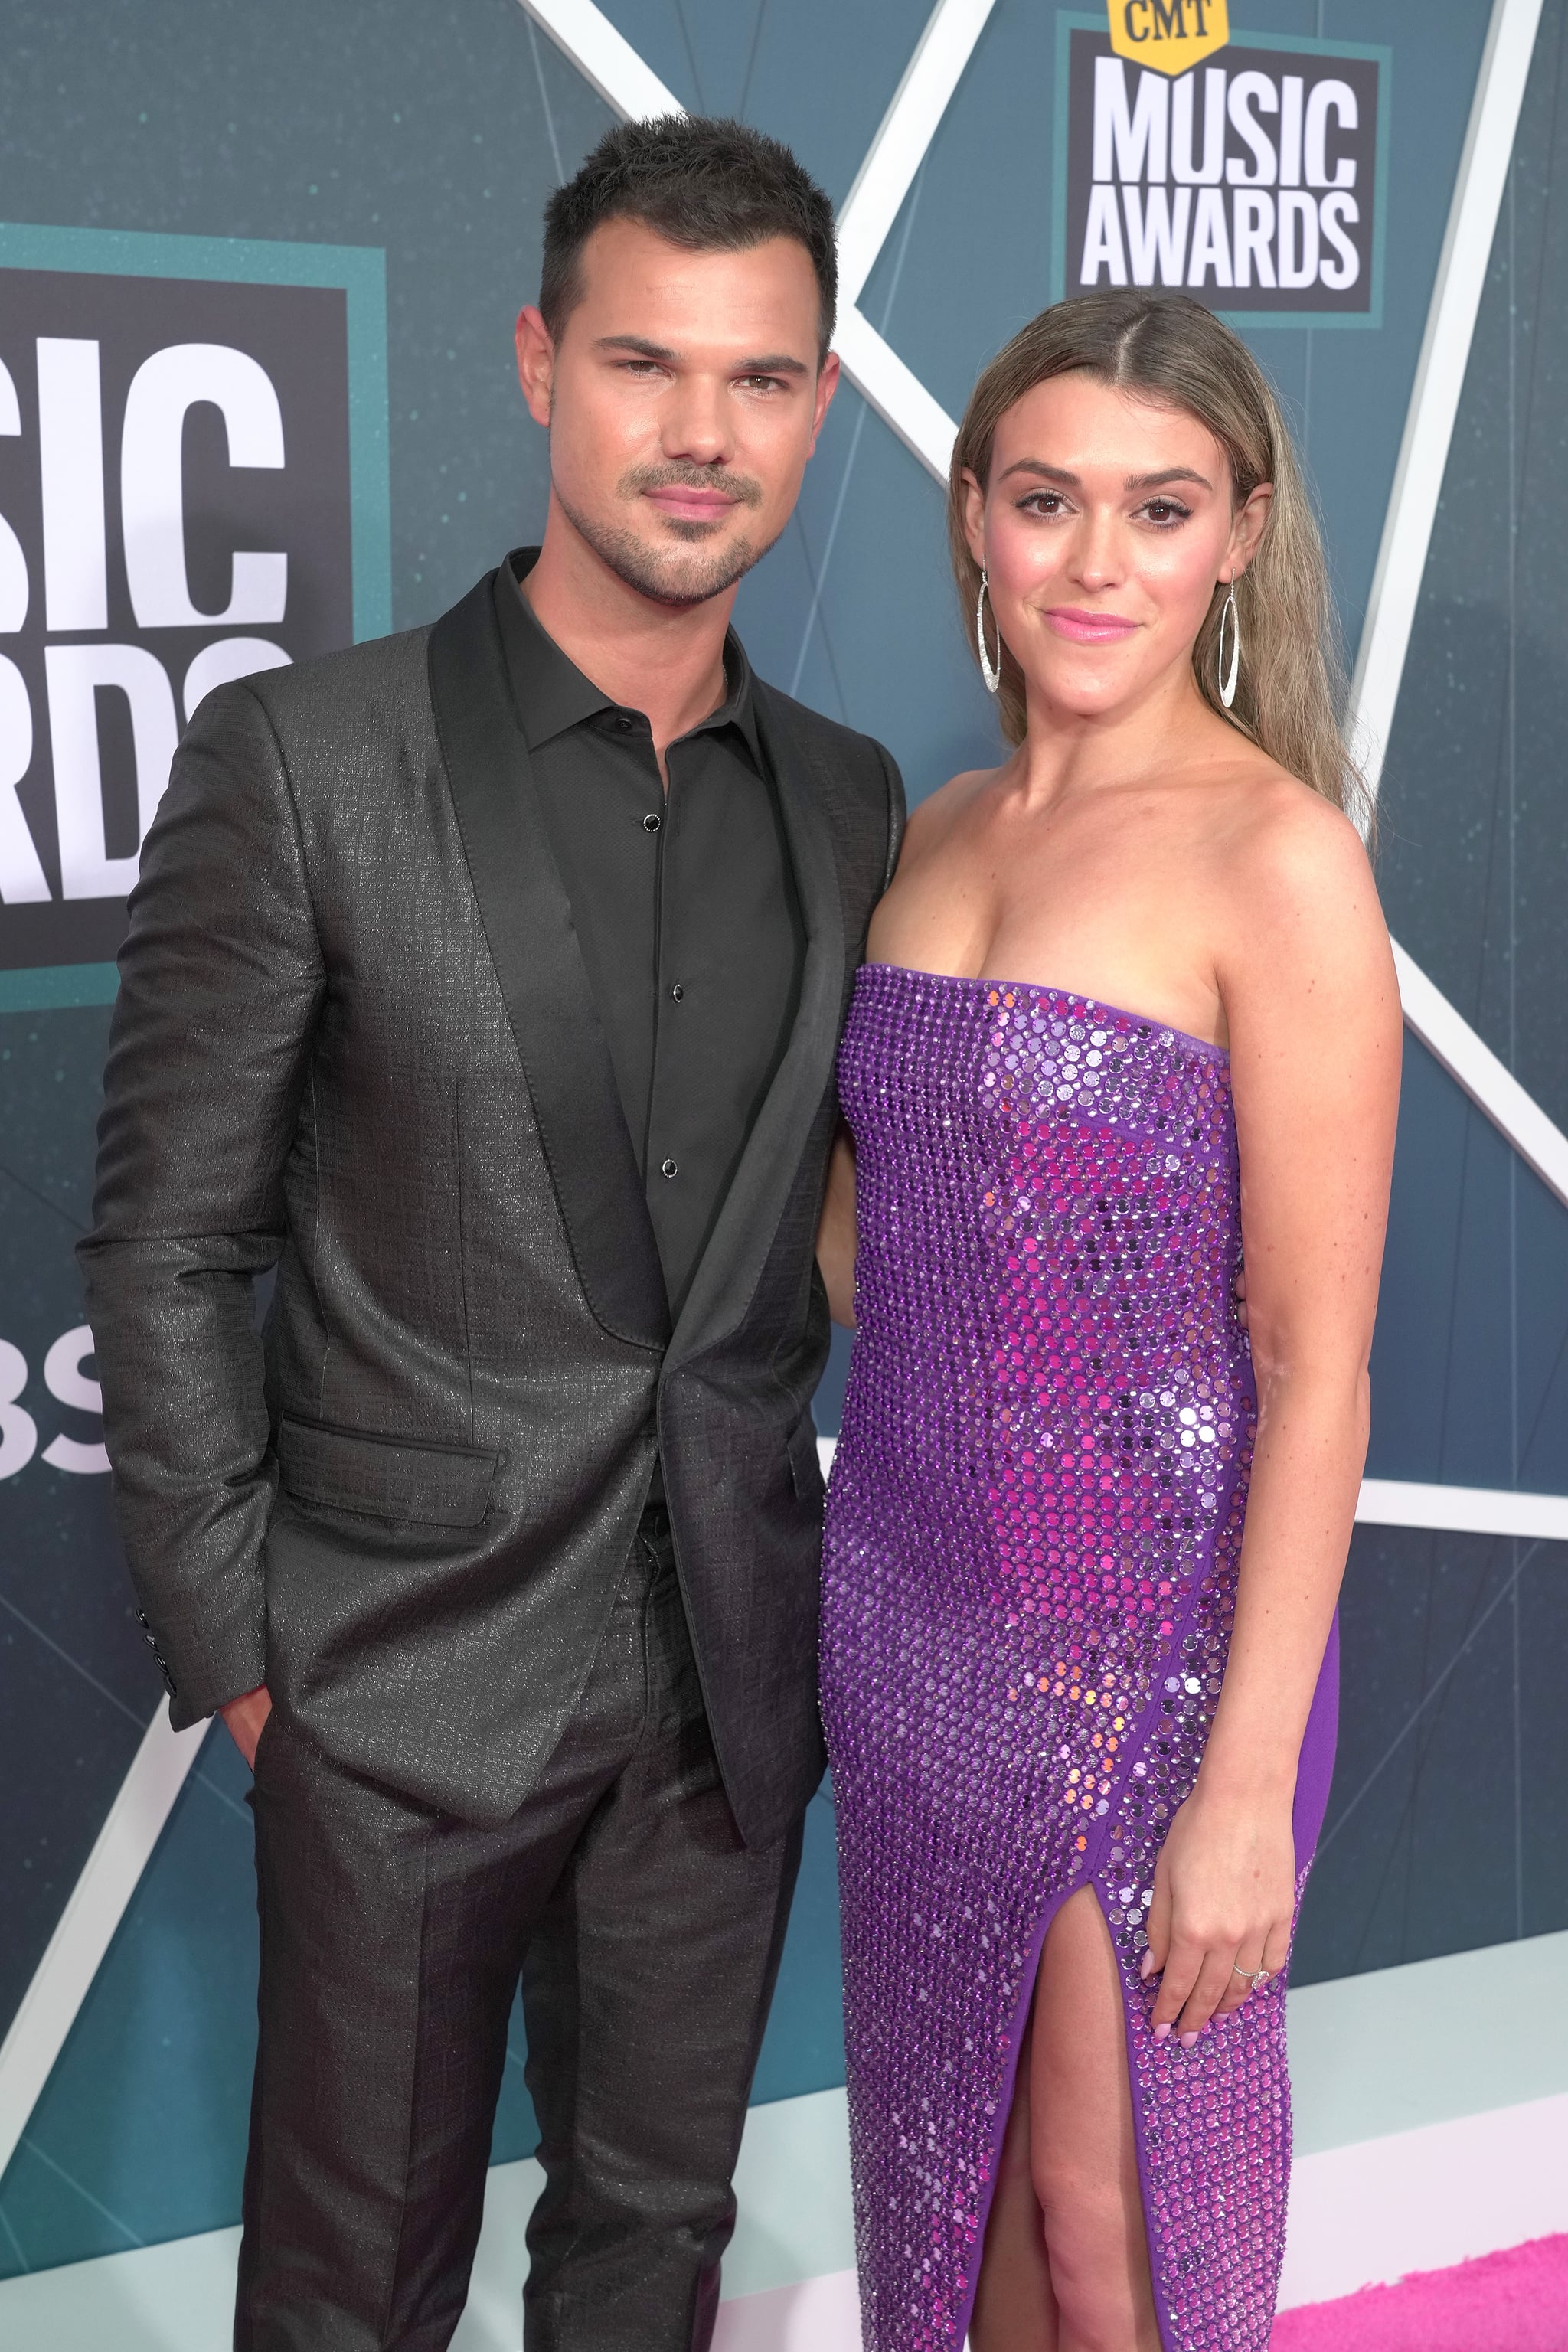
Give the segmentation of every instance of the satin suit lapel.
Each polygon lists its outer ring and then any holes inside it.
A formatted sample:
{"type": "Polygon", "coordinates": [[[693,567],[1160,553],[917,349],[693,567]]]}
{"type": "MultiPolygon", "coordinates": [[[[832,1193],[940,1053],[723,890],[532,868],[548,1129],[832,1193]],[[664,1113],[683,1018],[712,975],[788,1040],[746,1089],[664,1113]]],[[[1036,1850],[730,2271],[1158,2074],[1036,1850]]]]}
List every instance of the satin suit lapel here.
{"type": "Polygon", "coordinates": [[[524,738],[516,720],[489,577],[435,625],[429,642],[429,677],[437,729],[475,897],[522,1067],[552,1181],[583,1290],[597,1320],[612,1336],[657,1351],[669,1338],[668,1308],[651,1219],[564,888],[550,845],[524,738]]]}

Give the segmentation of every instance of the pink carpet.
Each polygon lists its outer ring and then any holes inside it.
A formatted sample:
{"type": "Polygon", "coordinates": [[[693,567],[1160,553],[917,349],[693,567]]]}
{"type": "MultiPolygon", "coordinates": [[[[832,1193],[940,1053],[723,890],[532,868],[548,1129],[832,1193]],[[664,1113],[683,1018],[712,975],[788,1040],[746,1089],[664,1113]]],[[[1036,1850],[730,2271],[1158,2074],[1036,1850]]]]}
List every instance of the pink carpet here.
{"type": "Polygon", "coordinates": [[[1436,2271],[1413,2274],[1391,2286],[1375,2286],[1335,2301],[1293,2309],[1278,2317],[1271,2339],[1271,2352],[1568,2352],[1568,2235],[1561,2233],[1436,2271]]]}

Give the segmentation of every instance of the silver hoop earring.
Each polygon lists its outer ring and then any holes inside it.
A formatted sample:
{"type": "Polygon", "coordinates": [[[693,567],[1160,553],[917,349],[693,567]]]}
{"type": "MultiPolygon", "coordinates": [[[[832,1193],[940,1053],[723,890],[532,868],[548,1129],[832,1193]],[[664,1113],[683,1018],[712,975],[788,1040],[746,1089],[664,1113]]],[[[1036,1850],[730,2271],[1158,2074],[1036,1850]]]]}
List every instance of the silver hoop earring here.
{"type": "Polygon", "coordinates": [[[1222,608],[1216,644],[1216,678],[1221,702],[1227,711],[1233,707],[1237,689],[1240,651],[1239,629],[1234,583],[1229,583],[1226,601],[1222,608]],[[1227,616],[1231,631],[1231,649],[1228,674],[1225,663],[1225,639],[1227,616]]]}
{"type": "Polygon", "coordinates": [[[994,667],[990,657],[985,638],[984,612],[988,588],[987,573],[983,567],[977,600],[975,623],[977,648],[981,670],[987,689],[994,697],[998,691],[1002,677],[1002,642],[998,624],[996,629],[997,652],[994,667]]]}

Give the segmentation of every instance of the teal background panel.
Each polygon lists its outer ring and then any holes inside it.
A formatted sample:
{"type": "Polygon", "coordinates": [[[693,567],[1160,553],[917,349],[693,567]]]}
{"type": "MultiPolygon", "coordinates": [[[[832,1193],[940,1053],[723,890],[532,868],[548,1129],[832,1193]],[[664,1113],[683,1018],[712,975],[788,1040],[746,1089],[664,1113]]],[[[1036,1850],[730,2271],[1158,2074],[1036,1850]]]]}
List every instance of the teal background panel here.
{"type": "MultiPolygon", "coordinates": [[[[536,289],[542,204],[611,118],[515,0],[467,0],[459,12],[387,0],[374,16],[280,0],[262,13],[226,0],[0,0],[0,218],[48,225],[382,248],[385,255],[393,621],[427,620],[543,520],[547,452],[515,389],[510,320],[536,289]]],[[[1548,0],[1390,756],[1383,883],[1397,930],[1496,1046],[1563,1116],[1561,924],[1565,857],[1560,757],[1567,540],[1557,527],[1562,317],[1556,150],[1565,0],[1548,0]]],[[[1560,1926],[1565,1765],[1550,1679],[1561,1644],[1562,1552],[1362,1529],[1346,1584],[1346,1705],[1340,1770],[1297,1960],[1303,1979],[1560,1926]]],[[[0,2268],[36,2267],[235,2220],[254,2022],[254,1916],[244,1770],[221,1733],[205,1749],[0,2191],[0,2268]]],[[[1563,1491],[1568,1465],[1568,1217],[1419,1047],[1410,1046],[1375,1375],[1374,1473],[1563,1491]]],[[[740,622],[762,673],[890,745],[916,798],[997,748],[947,578],[941,489],[848,386],[831,412],[794,522],[741,593],[740,622]]],[[[0,1776],[16,1797],[0,1829],[0,2020],[19,1998],[159,1695],[131,1614],[104,1481],[52,1471],[38,1456],[0,1486],[0,1776]]],[[[1489,12],[1483,0],[1247,2],[1247,31],[1389,43],[1394,56],[1384,326],[1363,333],[1247,329],[1290,407],[1322,508],[1341,608],[1352,642],[1367,593],[1489,12]]],[[[1051,241],[1054,13],[1028,0],[1000,0],[861,300],[866,312],[955,415],[980,364],[1046,297],[1051,241]]],[[[732,110],[788,137],[841,200],[929,14],[927,0],[609,0],[609,14],[684,103],[732,110]]],[[[0,999],[0,1336],[23,1349],[38,1435],[98,1433],[44,1388],[43,1352],[82,1315],[70,1248],[85,1224],[105,1007],[5,1012],[0,999]]],[[[826,1796],[810,1809],[804,1874],[755,2095],[783,2098],[842,2079],[831,1815],[826,1796]]],[[[525,2154],[532,2134],[515,2020],[495,2152],[525,2154]]],[[[842,1344],[818,1415],[835,1429],[842,1344]]]]}

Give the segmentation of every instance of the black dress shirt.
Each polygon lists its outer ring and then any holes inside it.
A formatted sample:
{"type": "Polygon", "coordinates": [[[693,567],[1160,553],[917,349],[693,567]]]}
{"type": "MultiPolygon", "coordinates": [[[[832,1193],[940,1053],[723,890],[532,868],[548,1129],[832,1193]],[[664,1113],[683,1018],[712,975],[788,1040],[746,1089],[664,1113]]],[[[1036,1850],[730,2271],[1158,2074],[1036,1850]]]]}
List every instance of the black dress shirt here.
{"type": "Polygon", "coordinates": [[[648,1202],[673,1318],[678,1315],[794,1024],[805,953],[805,930],[773,786],[757,732],[749,665],[732,631],[724,643],[726,697],[712,715],[667,748],[668,793],[664,791],[647,716],[612,702],[565,655],[538,622],[518,590],[538,551],[519,550],[497,571],[496,601],[513,693],[648,1202]]]}

